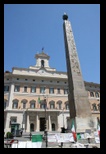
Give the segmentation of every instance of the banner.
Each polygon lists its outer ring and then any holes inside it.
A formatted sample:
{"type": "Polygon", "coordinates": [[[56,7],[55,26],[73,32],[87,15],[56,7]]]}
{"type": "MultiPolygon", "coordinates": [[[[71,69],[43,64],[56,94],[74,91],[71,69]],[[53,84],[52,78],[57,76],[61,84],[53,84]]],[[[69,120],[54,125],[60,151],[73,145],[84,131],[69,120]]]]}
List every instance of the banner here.
{"type": "Polygon", "coordinates": [[[57,133],[56,135],[56,139],[58,143],[61,142],[74,142],[73,134],[71,133],[57,133]]]}
{"type": "Polygon", "coordinates": [[[48,142],[57,142],[56,138],[56,134],[48,134],[48,142]]]}

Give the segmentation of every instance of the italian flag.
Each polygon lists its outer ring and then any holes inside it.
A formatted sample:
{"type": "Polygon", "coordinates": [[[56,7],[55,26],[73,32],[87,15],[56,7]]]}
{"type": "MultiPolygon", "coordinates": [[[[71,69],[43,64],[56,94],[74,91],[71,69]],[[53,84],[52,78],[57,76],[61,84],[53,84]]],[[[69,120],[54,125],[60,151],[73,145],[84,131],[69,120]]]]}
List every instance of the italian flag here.
{"type": "Polygon", "coordinates": [[[39,96],[38,99],[38,103],[42,102],[41,101],[39,96]]]}
{"type": "Polygon", "coordinates": [[[41,148],[43,140],[42,135],[40,134],[36,134],[32,135],[32,147],[35,148],[41,148]]]}
{"type": "Polygon", "coordinates": [[[75,130],[74,119],[72,119],[72,124],[71,129],[73,136],[74,140],[76,141],[77,138],[75,130]]]}

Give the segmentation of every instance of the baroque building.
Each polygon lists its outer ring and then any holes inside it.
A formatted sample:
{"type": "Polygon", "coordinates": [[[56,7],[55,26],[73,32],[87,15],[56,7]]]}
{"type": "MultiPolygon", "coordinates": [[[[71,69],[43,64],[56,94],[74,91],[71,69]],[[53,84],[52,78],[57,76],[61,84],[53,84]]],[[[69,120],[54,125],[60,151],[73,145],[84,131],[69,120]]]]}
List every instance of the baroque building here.
{"type": "MultiPolygon", "coordinates": [[[[66,128],[71,129],[70,122],[69,123],[70,115],[69,111],[68,92],[68,83],[67,72],[60,72],[55,70],[57,69],[49,67],[49,61],[50,57],[43,51],[39,52],[41,53],[35,55],[36,63],[37,64],[28,68],[18,68],[14,67],[12,68],[12,72],[6,71],[4,74],[4,132],[11,131],[11,123],[18,123],[20,126],[20,128],[24,128],[25,133],[26,132],[31,132],[29,131],[35,132],[44,131],[45,127],[45,116],[47,120],[47,130],[50,131],[61,131],[61,127],[65,127],[66,128]]],[[[92,115],[100,120],[100,84],[89,82],[84,81],[85,87],[87,92],[90,105],[91,109],[92,115]]],[[[97,124],[95,124],[94,128],[97,129],[97,124]]]]}

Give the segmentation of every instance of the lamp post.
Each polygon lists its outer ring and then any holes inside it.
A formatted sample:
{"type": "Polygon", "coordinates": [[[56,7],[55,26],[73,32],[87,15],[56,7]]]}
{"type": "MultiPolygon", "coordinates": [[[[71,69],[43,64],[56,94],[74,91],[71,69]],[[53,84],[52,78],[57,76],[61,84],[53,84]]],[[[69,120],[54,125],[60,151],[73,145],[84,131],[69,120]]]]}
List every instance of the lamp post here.
{"type": "Polygon", "coordinates": [[[62,111],[63,117],[63,129],[65,127],[64,122],[64,107],[63,109],[63,113],[62,111]]]}
{"type": "Polygon", "coordinates": [[[23,129],[24,119],[24,115],[25,111],[23,109],[23,113],[22,122],[22,131],[23,129]]]}
{"type": "Polygon", "coordinates": [[[47,112],[46,111],[47,105],[46,96],[44,99],[45,112],[45,132],[44,130],[45,136],[46,148],[48,147],[48,141],[47,134],[48,136],[47,132],[48,134],[47,129],[47,112]]]}

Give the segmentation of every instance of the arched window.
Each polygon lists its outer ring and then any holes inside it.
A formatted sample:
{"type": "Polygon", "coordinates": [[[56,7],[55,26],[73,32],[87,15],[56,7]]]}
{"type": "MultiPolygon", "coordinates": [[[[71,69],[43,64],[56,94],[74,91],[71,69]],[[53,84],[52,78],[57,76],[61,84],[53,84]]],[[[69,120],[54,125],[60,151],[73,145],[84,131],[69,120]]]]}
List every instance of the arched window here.
{"type": "Polygon", "coordinates": [[[96,103],[93,103],[92,106],[93,106],[93,110],[96,111],[97,111],[97,108],[96,103]]]}
{"type": "Polygon", "coordinates": [[[46,102],[44,100],[40,100],[40,107],[41,109],[45,109],[45,106],[47,109],[46,105],[46,102]]]}
{"type": "Polygon", "coordinates": [[[69,110],[69,106],[70,105],[66,104],[66,110],[69,110]]]}
{"type": "Polygon", "coordinates": [[[99,97],[99,93],[97,92],[95,92],[95,96],[98,98],[99,97]]]}
{"type": "Polygon", "coordinates": [[[53,101],[48,102],[50,103],[50,109],[55,109],[55,102],[53,101]]]}
{"type": "Polygon", "coordinates": [[[90,92],[90,96],[93,97],[94,97],[94,93],[92,92],[90,92]]]}
{"type": "Polygon", "coordinates": [[[44,67],[44,60],[41,60],[41,67],[44,67]]]}
{"type": "Polygon", "coordinates": [[[65,103],[65,109],[68,110],[69,110],[69,105],[68,101],[66,102],[65,103]]]}
{"type": "Polygon", "coordinates": [[[25,109],[26,107],[27,100],[25,99],[24,99],[20,102],[22,102],[22,108],[25,109]]]}
{"type": "Polygon", "coordinates": [[[62,107],[62,101],[58,101],[57,103],[58,105],[58,109],[61,109],[62,107]]]}
{"type": "Polygon", "coordinates": [[[35,107],[35,100],[31,100],[30,103],[30,108],[34,109],[35,107]]]}
{"type": "Polygon", "coordinates": [[[12,108],[15,109],[17,109],[18,108],[18,104],[19,100],[15,99],[14,98],[12,108]]]}

